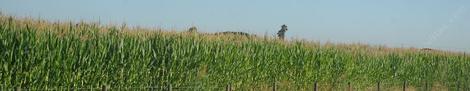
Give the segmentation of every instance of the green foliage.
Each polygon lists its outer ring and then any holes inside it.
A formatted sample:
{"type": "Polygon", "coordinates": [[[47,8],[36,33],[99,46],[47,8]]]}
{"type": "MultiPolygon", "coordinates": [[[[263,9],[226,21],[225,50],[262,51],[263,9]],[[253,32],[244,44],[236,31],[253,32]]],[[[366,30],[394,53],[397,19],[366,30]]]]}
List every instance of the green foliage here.
{"type": "Polygon", "coordinates": [[[423,51],[410,49],[398,49],[375,47],[363,47],[363,45],[339,45],[312,43],[304,41],[283,41],[267,38],[248,38],[234,35],[220,36],[186,33],[179,33],[156,31],[141,29],[118,28],[114,26],[101,26],[96,24],[82,23],[49,23],[39,20],[15,19],[11,17],[1,16],[0,21],[0,87],[7,89],[19,87],[31,89],[91,88],[98,88],[105,85],[115,88],[150,87],[159,86],[165,86],[170,83],[175,87],[186,87],[191,86],[195,88],[206,89],[222,90],[224,85],[231,84],[238,89],[248,89],[257,86],[269,85],[274,82],[282,84],[312,84],[316,82],[340,86],[340,84],[350,83],[359,88],[372,87],[378,82],[399,84],[406,80],[412,86],[420,86],[424,83],[434,83],[449,86],[454,86],[459,82],[460,84],[469,83],[470,71],[470,57],[456,53],[423,51]]]}

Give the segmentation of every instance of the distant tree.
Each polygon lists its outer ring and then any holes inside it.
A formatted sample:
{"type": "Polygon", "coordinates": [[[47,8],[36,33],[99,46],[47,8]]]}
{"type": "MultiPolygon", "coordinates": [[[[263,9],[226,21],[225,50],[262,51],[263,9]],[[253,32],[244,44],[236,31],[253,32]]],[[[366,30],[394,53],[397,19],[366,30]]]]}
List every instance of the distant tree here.
{"type": "Polygon", "coordinates": [[[435,49],[427,48],[423,48],[419,50],[426,51],[433,51],[435,49]]]}
{"type": "Polygon", "coordinates": [[[279,39],[284,40],[286,30],[287,31],[288,30],[286,25],[285,24],[281,26],[281,28],[277,34],[279,38],[279,39]]]}
{"type": "Polygon", "coordinates": [[[227,34],[236,35],[249,36],[250,36],[250,34],[243,32],[236,32],[230,31],[227,31],[223,32],[219,32],[214,34],[217,35],[229,35],[227,34]]]}
{"type": "Polygon", "coordinates": [[[193,26],[189,28],[188,31],[189,32],[197,32],[197,27],[195,26],[193,26]]]}

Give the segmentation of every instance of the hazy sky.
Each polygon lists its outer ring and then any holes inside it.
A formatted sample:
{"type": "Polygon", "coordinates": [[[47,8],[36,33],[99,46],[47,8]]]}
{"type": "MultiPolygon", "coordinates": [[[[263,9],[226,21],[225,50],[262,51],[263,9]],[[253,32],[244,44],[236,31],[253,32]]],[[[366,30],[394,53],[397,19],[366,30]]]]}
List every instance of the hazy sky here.
{"type": "Polygon", "coordinates": [[[81,20],[92,21],[100,21],[104,23],[120,24],[124,22],[131,25],[137,25],[151,27],[159,27],[169,29],[185,29],[193,25],[198,26],[199,30],[206,32],[229,31],[241,31],[261,35],[265,34],[274,35],[280,28],[282,24],[287,24],[289,30],[286,34],[287,37],[304,39],[323,42],[329,41],[336,43],[365,43],[375,45],[385,45],[395,47],[425,47],[449,50],[470,52],[470,0],[0,0],[0,11],[8,15],[21,16],[39,17],[50,20],[70,20],[77,21],[81,20]]]}

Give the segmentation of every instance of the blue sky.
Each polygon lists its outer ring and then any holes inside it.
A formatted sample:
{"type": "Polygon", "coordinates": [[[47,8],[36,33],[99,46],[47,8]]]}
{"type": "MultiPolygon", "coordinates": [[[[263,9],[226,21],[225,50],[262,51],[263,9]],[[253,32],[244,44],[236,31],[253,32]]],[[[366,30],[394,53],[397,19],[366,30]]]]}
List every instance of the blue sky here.
{"type": "Polygon", "coordinates": [[[470,0],[0,0],[0,11],[8,15],[34,17],[51,20],[76,21],[84,20],[87,21],[100,21],[104,23],[120,24],[124,22],[131,25],[136,25],[150,27],[159,27],[167,29],[185,29],[191,26],[198,26],[199,30],[205,32],[232,31],[241,31],[261,35],[267,34],[272,36],[280,29],[280,25],[284,24],[288,25],[289,30],[286,34],[287,37],[305,39],[314,41],[340,43],[362,43],[374,45],[384,45],[394,47],[416,47],[420,48],[425,47],[457,51],[463,51],[470,52],[470,0]]]}

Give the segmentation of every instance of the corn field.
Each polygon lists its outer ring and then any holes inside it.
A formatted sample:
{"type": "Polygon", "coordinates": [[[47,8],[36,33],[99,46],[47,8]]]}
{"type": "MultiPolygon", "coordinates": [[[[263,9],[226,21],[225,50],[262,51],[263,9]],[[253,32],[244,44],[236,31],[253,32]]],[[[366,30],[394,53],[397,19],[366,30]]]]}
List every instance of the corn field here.
{"type": "Polygon", "coordinates": [[[126,25],[105,25],[89,22],[56,22],[27,18],[18,18],[1,14],[0,19],[0,89],[4,90],[18,88],[22,88],[34,90],[70,88],[99,88],[104,85],[116,88],[150,87],[171,85],[176,88],[191,87],[206,90],[223,90],[222,86],[230,84],[234,90],[261,90],[268,87],[273,83],[279,84],[281,90],[307,90],[311,88],[313,83],[327,84],[328,89],[336,89],[344,87],[344,84],[352,84],[355,89],[368,90],[379,82],[390,88],[399,87],[401,83],[407,82],[408,86],[418,89],[426,84],[433,86],[439,86],[446,90],[456,90],[455,87],[470,88],[470,56],[462,53],[435,50],[423,51],[416,48],[391,48],[383,46],[376,46],[361,44],[343,44],[321,43],[299,40],[282,41],[270,36],[260,37],[251,37],[232,35],[211,35],[196,33],[181,32],[152,28],[127,27],[126,25]]]}

